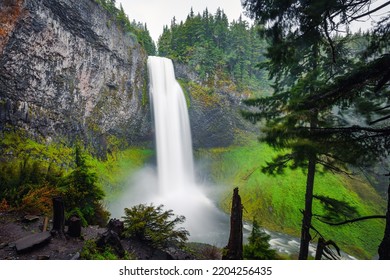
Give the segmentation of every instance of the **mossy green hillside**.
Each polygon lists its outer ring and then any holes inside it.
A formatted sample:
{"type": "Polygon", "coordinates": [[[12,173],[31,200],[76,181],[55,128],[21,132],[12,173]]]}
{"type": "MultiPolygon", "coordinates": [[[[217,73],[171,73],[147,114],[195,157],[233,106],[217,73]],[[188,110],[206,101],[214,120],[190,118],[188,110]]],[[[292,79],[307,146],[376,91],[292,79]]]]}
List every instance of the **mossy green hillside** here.
{"type": "MultiPolygon", "coordinates": [[[[250,221],[255,217],[267,229],[283,232],[299,237],[302,217],[301,211],[304,207],[304,201],[306,174],[300,169],[292,170],[287,168],[284,174],[274,176],[261,173],[261,168],[276,155],[275,151],[267,145],[254,141],[245,146],[223,148],[199,151],[199,155],[210,159],[210,169],[211,175],[215,182],[222,186],[224,194],[219,205],[226,211],[230,211],[231,190],[235,187],[239,187],[244,207],[244,218],[250,221]]],[[[385,203],[375,190],[359,178],[350,178],[340,175],[330,173],[318,172],[315,181],[314,193],[344,201],[355,208],[360,216],[385,213],[385,203]]],[[[384,224],[382,220],[371,220],[343,226],[333,227],[322,223],[314,218],[313,225],[326,239],[335,241],[344,251],[360,258],[371,258],[375,255],[384,231],[384,224]]],[[[313,212],[320,215],[324,213],[324,209],[319,201],[314,199],[313,212]]],[[[311,236],[316,236],[314,231],[311,236]]]]}
{"type": "Polygon", "coordinates": [[[106,198],[105,200],[109,202],[115,200],[122,193],[128,179],[137,169],[138,171],[152,155],[153,151],[148,149],[137,147],[131,147],[124,150],[108,155],[105,161],[100,160],[95,157],[89,156],[88,159],[88,163],[98,175],[99,184],[101,185],[106,194],[106,198]]]}

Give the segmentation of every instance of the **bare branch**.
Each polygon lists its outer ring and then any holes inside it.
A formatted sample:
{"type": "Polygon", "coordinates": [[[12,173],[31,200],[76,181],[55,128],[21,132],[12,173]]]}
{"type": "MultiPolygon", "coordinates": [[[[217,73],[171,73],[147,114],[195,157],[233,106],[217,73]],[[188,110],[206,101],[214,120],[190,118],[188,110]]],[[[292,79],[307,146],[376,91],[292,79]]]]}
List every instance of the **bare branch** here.
{"type": "Polygon", "coordinates": [[[372,10],[358,16],[350,18],[352,19],[350,20],[356,20],[358,19],[369,15],[389,5],[390,5],[390,1],[387,1],[387,2],[376,8],[372,10]]]}
{"type": "Polygon", "coordinates": [[[325,221],[318,218],[317,219],[322,222],[329,225],[334,226],[344,225],[345,224],[352,223],[365,220],[372,219],[386,219],[386,215],[374,215],[370,216],[367,216],[354,219],[350,220],[342,221],[344,222],[334,223],[325,221]]]}
{"type": "Polygon", "coordinates": [[[371,125],[385,120],[390,119],[390,115],[388,115],[386,116],[376,120],[369,123],[371,125]]]}

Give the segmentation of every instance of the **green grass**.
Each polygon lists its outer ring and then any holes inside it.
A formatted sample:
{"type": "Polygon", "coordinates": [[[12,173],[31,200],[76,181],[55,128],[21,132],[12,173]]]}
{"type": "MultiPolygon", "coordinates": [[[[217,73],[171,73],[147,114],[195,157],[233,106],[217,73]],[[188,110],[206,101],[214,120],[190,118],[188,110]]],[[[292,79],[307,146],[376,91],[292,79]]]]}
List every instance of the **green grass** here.
{"type": "MultiPolygon", "coordinates": [[[[230,208],[231,192],[234,187],[239,187],[240,193],[244,207],[244,218],[250,221],[255,217],[264,227],[274,231],[284,232],[299,237],[302,217],[300,210],[304,208],[304,200],[306,176],[301,169],[294,170],[286,169],[284,174],[274,176],[261,173],[261,168],[276,155],[275,151],[265,144],[253,141],[244,146],[199,151],[198,155],[203,158],[207,156],[210,160],[210,170],[212,177],[221,187],[224,194],[220,203],[221,208],[228,212],[230,208]]],[[[329,173],[322,173],[318,172],[315,181],[314,194],[327,196],[347,202],[357,210],[360,216],[379,214],[385,214],[385,202],[371,187],[360,178],[351,179],[345,176],[329,173]]],[[[313,225],[326,239],[335,241],[340,247],[344,251],[360,258],[369,259],[375,255],[384,232],[384,222],[380,220],[371,220],[343,226],[333,227],[322,223],[314,218],[313,225]]],[[[314,214],[321,214],[325,211],[319,201],[314,200],[313,210],[314,214]]],[[[315,231],[311,235],[315,237],[315,231]]]]}

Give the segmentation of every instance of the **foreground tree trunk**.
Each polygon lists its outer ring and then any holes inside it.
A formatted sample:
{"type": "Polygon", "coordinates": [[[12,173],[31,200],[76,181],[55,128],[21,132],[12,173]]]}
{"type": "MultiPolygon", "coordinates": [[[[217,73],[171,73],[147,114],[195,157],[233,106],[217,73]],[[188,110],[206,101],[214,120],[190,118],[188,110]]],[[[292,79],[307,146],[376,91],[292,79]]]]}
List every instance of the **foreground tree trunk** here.
{"type": "Polygon", "coordinates": [[[55,197],[52,199],[53,205],[53,227],[51,231],[52,234],[57,234],[62,235],[64,232],[65,216],[64,205],[62,197],[55,197]]]}
{"type": "Polygon", "coordinates": [[[231,223],[229,241],[225,251],[221,259],[236,260],[243,260],[243,226],[242,219],[243,207],[241,203],[241,199],[238,193],[238,188],[235,188],[233,194],[232,203],[230,225],[231,223]]]}
{"type": "Polygon", "coordinates": [[[316,167],[316,156],[313,154],[309,160],[308,166],[308,170],[306,186],[305,201],[305,208],[303,212],[303,216],[301,232],[301,239],[299,255],[298,260],[308,260],[309,247],[311,239],[310,230],[311,226],[312,214],[312,208],[313,196],[314,182],[316,167]]]}
{"type": "MultiPolygon", "coordinates": [[[[382,260],[390,260],[390,181],[389,179],[388,196],[388,200],[386,218],[386,223],[384,236],[382,241],[378,249],[379,259],[382,260]]],[[[386,176],[390,176],[390,172],[389,174],[386,176]]]]}
{"type": "Polygon", "coordinates": [[[67,234],[72,237],[80,237],[81,235],[82,222],[80,217],[76,215],[73,215],[69,218],[68,223],[68,229],[67,234]]]}
{"type": "Polygon", "coordinates": [[[317,249],[316,251],[315,260],[321,260],[322,258],[323,253],[325,245],[325,241],[321,236],[318,241],[317,249]]]}

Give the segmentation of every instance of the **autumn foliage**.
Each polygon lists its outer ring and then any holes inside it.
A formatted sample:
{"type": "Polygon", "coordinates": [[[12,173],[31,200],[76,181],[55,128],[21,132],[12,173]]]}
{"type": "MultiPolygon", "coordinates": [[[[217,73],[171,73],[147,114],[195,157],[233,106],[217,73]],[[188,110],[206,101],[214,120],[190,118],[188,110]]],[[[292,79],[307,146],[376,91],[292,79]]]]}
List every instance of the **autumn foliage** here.
{"type": "Polygon", "coordinates": [[[23,197],[20,210],[23,210],[29,213],[34,214],[50,214],[52,210],[52,197],[57,195],[58,191],[53,187],[47,184],[42,187],[32,189],[23,197]]]}

